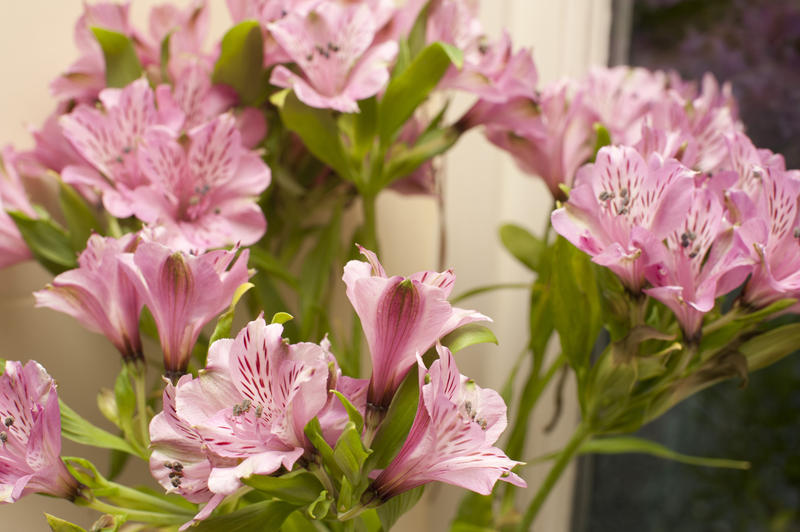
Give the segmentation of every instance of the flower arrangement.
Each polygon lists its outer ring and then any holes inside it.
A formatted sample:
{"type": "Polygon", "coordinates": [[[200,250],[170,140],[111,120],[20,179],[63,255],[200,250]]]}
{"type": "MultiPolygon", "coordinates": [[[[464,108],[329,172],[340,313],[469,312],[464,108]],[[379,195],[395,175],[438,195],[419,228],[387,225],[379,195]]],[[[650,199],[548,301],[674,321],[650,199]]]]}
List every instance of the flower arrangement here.
{"type": "MultiPolygon", "coordinates": [[[[800,170],[787,170],[781,156],[755,147],[743,131],[729,88],[706,76],[699,87],[672,74],[628,68],[594,69],[586,78],[540,86],[530,50],[515,50],[507,34],[494,41],[485,35],[470,0],[227,0],[235,24],[212,49],[203,47],[210,10],[204,1],[154,8],[147,33],[129,23],[128,4],[88,3],[74,33],[81,56],[50,85],[58,108],[35,134],[32,151],[3,148],[0,172],[0,267],[34,259],[54,276],[35,296],[36,305],[66,313],[109,340],[124,361],[113,390],[101,391],[97,403],[115,431],[95,427],[59,399],[56,383],[37,362],[5,361],[0,379],[0,494],[7,503],[33,492],[64,498],[101,512],[92,530],[162,529],[387,530],[418,501],[427,483],[443,482],[470,490],[455,518],[453,529],[528,530],[565,467],[580,452],[643,452],[688,459],[648,441],[614,435],[630,433],[704,387],[772,364],[797,349],[800,170]],[[490,142],[511,154],[523,170],[546,181],[555,205],[542,238],[509,224],[499,232],[508,250],[537,275],[530,287],[530,342],[501,395],[460,373],[453,353],[475,344],[497,341],[484,314],[455,306],[453,270],[389,276],[378,258],[375,197],[386,188],[414,194],[437,194],[434,161],[470,129],[480,127],[490,142]],[[523,456],[531,411],[558,372],[576,379],[582,420],[566,447],[541,459],[554,461],[549,474],[529,497],[516,497],[526,484],[523,456]],[[61,456],[61,437],[124,454],[148,468],[161,489],[128,487],[84,458],[61,456]],[[344,328],[330,320],[340,276],[354,316],[344,328]],[[58,198],[49,211],[33,201],[26,185],[35,180],[50,183],[58,198]],[[463,115],[453,117],[447,103],[454,92],[470,94],[475,102],[463,115]],[[517,404],[505,444],[497,446],[508,424],[506,402],[517,404]],[[556,335],[561,355],[549,362],[545,353],[556,335]],[[353,211],[360,219],[354,231],[342,220],[353,211]],[[524,387],[513,393],[523,368],[524,387]]],[[[703,465],[746,467],[741,461],[688,457],[703,465]]],[[[47,515],[52,530],[83,530],[78,525],[47,515]]]]}

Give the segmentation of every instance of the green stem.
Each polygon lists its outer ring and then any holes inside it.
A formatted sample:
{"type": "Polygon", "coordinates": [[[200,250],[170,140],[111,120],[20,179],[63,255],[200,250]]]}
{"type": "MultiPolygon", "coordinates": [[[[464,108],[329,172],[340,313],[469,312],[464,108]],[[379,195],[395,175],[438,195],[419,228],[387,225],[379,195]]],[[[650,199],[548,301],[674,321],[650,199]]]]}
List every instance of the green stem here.
{"type": "Polygon", "coordinates": [[[345,522],[353,519],[368,509],[368,507],[360,503],[359,504],[350,509],[344,513],[340,513],[337,517],[339,521],[345,522]]]}
{"type": "Polygon", "coordinates": [[[85,503],[86,506],[100,512],[115,515],[125,515],[129,520],[163,526],[170,525],[175,525],[184,523],[191,518],[185,514],[169,514],[128,509],[119,507],[105,503],[97,499],[93,499],[85,503]]]}
{"type": "Polygon", "coordinates": [[[362,245],[377,254],[379,253],[378,244],[376,218],[376,194],[368,193],[364,193],[361,197],[362,201],[363,219],[364,217],[362,229],[364,241],[362,245]]]}
{"type": "Polygon", "coordinates": [[[582,422],[576,429],[572,437],[564,449],[560,452],[558,457],[525,513],[517,529],[518,532],[527,532],[531,529],[533,522],[545,501],[567,467],[579,450],[582,444],[591,436],[591,432],[586,424],[582,422]]]}
{"type": "MultiPolygon", "coordinates": [[[[97,490],[94,491],[96,495],[112,499],[119,504],[128,501],[139,503],[153,508],[157,508],[166,512],[183,514],[191,517],[196,513],[195,509],[177,504],[158,496],[148,494],[112,481],[106,481],[109,485],[106,495],[102,494],[97,490]]],[[[182,502],[186,503],[184,499],[180,499],[182,502]]]]}
{"type": "Polygon", "coordinates": [[[146,379],[147,365],[143,362],[135,364],[132,368],[132,372],[137,405],[137,409],[139,424],[140,440],[145,450],[150,446],[149,432],[149,421],[147,411],[147,396],[146,379]]]}

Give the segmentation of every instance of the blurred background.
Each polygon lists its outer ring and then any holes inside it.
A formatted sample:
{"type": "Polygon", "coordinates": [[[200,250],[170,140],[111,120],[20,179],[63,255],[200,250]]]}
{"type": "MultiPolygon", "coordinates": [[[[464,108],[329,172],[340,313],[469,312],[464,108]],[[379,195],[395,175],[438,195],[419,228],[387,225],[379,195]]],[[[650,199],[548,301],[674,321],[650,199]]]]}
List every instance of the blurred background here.
{"type": "MultiPolygon", "coordinates": [[[[750,460],[754,467],[747,472],[700,469],[645,457],[625,456],[585,459],[557,485],[536,527],[538,532],[697,531],[800,531],[800,460],[798,456],[800,360],[795,357],[753,376],[745,391],[732,382],[706,390],[640,433],[685,453],[750,460]]],[[[507,27],[515,46],[532,47],[542,83],[585,73],[591,65],[629,63],[654,68],[674,68],[686,78],[698,78],[707,70],[732,83],[747,130],[756,144],[785,154],[789,167],[800,167],[800,0],[482,0],[481,19],[489,35],[496,38],[507,27]]],[[[387,191],[379,200],[379,230],[383,244],[383,261],[390,274],[437,268],[441,249],[446,263],[458,273],[457,293],[480,285],[531,280],[528,273],[503,252],[496,234],[500,223],[513,221],[541,235],[551,206],[545,185],[519,173],[510,157],[489,145],[478,130],[469,132],[442,163],[443,199],[402,197],[387,191]],[[439,225],[444,224],[446,241],[440,241],[439,225]]],[[[96,390],[111,383],[119,367],[118,354],[102,337],[84,331],[73,319],[49,310],[34,309],[31,293],[50,281],[45,271],[31,263],[0,271],[0,357],[40,360],[60,383],[60,395],[82,415],[109,429],[95,407],[96,390]]],[[[4,17],[0,17],[0,69],[4,80],[0,111],[0,143],[27,149],[32,143],[26,128],[40,124],[55,106],[48,93],[49,82],[77,56],[71,32],[82,10],[82,0],[3,0],[4,17]]],[[[500,347],[476,347],[459,354],[459,365],[483,386],[499,387],[526,341],[527,295],[524,291],[502,291],[476,297],[466,303],[493,317],[500,347]]],[[[3,531],[46,531],[43,510],[89,527],[93,515],[62,502],[33,495],[17,504],[0,508],[3,531]]],[[[572,431],[578,417],[577,405],[567,403],[555,429],[546,435],[542,429],[550,420],[555,398],[547,392],[531,421],[532,439],[528,457],[556,450],[572,431]]],[[[445,531],[459,499],[458,491],[436,486],[396,530],[445,531]]],[[[210,42],[219,38],[230,23],[224,0],[208,0],[213,16],[210,42]]],[[[132,0],[133,20],[144,28],[149,8],[165,0],[132,0]]],[[[129,467],[127,481],[147,483],[150,479],[144,468],[129,467]]],[[[548,468],[528,468],[528,484],[538,485],[548,468]]],[[[87,449],[65,442],[65,454],[87,454],[87,449]]],[[[97,452],[88,456],[103,466],[109,457],[97,452]]],[[[470,102],[455,102],[463,110],[470,102]]]]}

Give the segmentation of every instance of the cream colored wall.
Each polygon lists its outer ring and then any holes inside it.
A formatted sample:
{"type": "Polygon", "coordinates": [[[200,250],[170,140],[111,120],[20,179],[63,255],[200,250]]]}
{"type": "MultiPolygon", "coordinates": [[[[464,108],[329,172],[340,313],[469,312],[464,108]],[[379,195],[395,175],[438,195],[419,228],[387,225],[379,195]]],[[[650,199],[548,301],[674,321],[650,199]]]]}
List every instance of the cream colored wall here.
{"type": "MultiPolygon", "coordinates": [[[[519,173],[509,157],[490,146],[477,131],[464,137],[444,163],[445,219],[448,236],[445,263],[458,273],[457,292],[488,283],[529,280],[530,276],[503,253],[496,237],[497,226],[506,221],[514,221],[540,234],[550,207],[546,189],[537,181],[519,173]]],[[[48,275],[32,263],[0,271],[0,357],[40,360],[61,384],[60,393],[78,411],[99,422],[94,403],[95,389],[110,383],[119,366],[117,354],[103,338],[84,331],[72,319],[48,310],[33,308],[31,293],[48,282],[48,275]]],[[[47,89],[49,80],[77,56],[72,40],[72,25],[81,12],[81,0],[0,0],[4,16],[0,18],[0,70],[3,82],[0,103],[0,144],[10,142],[19,147],[30,146],[27,125],[41,123],[54,106],[47,89]]],[[[482,19],[490,34],[497,35],[507,26],[516,45],[532,46],[542,81],[583,73],[589,64],[605,63],[611,0],[483,0],[482,19]]],[[[404,198],[388,192],[379,199],[379,228],[384,244],[383,258],[389,272],[405,273],[437,266],[439,245],[437,205],[429,198],[404,198]]],[[[459,355],[459,365],[483,385],[499,387],[525,340],[526,298],[522,292],[502,292],[473,299],[468,304],[493,317],[500,347],[472,350],[459,355]]],[[[92,514],[59,501],[34,496],[0,510],[5,529],[21,532],[47,530],[41,511],[47,511],[89,526],[92,514]]],[[[457,499],[456,491],[437,486],[429,490],[425,501],[395,528],[400,531],[445,531],[457,499]]],[[[545,506],[537,530],[543,532],[567,531],[570,500],[570,472],[545,506]]],[[[577,417],[575,405],[569,405],[555,434],[535,437],[530,450],[531,456],[557,447],[568,434],[577,417]]],[[[211,0],[213,36],[220,36],[230,22],[222,0],[211,0]]],[[[132,11],[141,28],[152,0],[134,0],[132,11]]],[[[532,430],[538,433],[549,417],[548,404],[534,415],[532,430]]],[[[532,468],[530,484],[535,488],[544,471],[532,468]]],[[[85,449],[65,443],[65,453],[85,453],[85,449]]],[[[99,464],[107,458],[97,455],[99,464]]]]}

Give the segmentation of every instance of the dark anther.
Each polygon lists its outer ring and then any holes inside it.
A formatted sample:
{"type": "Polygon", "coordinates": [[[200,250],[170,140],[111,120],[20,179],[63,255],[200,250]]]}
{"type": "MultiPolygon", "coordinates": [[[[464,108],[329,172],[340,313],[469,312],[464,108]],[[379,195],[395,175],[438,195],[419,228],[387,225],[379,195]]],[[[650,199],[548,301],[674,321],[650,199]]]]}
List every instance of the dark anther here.
{"type": "Polygon", "coordinates": [[[481,43],[478,48],[479,51],[482,55],[487,53],[489,50],[489,46],[485,43],[481,43]]]}
{"type": "Polygon", "coordinates": [[[312,53],[308,53],[310,54],[306,55],[306,59],[307,61],[311,61],[313,59],[313,55],[312,53]]]}
{"type": "Polygon", "coordinates": [[[123,149],[123,153],[127,154],[131,152],[132,151],[132,147],[128,146],[125,146],[123,149]]]}
{"type": "Polygon", "coordinates": [[[0,442],[4,444],[7,442],[8,438],[7,434],[4,432],[0,432],[0,442]]]}
{"type": "Polygon", "coordinates": [[[116,160],[117,163],[123,163],[123,159],[122,156],[117,156],[115,160],[116,160]]]}
{"type": "Polygon", "coordinates": [[[172,486],[176,488],[180,486],[181,484],[181,478],[175,477],[171,479],[171,482],[172,486]]]}
{"type": "Polygon", "coordinates": [[[691,259],[695,258],[698,254],[696,251],[691,253],[687,256],[691,259]]]}
{"type": "Polygon", "coordinates": [[[169,473],[169,477],[170,479],[179,478],[183,476],[182,472],[174,471],[174,470],[169,473]]]}
{"type": "Polygon", "coordinates": [[[603,191],[599,194],[599,196],[598,197],[600,201],[607,201],[614,198],[615,196],[613,192],[603,191]]]}
{"type": "Polygon", "coordinates": [[[800,239],[800,227],[795,227],[793,233],[794,238],[800,239]]]}
{"type": "Polygon", "coordinates": [[[14,423],[14,418],[10,416],[5,418],[4,423],[5,426],[8,427],[12,426],[14,423]]]}
{"type": "Polygon", "coordinates": [[[618,214],[623,215],[628,213],[629,211],[629,209],[627,207],[623,207],[623,208],[619,210],[618,214]]]}
{"type": "Polygon", "coordinates": [[[263,407],[262,405],[258,405],[255,410],[255,414],[256,418],[260,418],[262,415],[263,411],[263,407]]]}
{"type": "Polygon", "coordinates": [[[179,472],[183,470],[184,467],[182,463],[175,461],[172,465],[172,469],[179,472]]]}
{"type": "Polygon", "coordinates": [[[334,53],[339,51],[340,50],[339,46],[336,45],[330,42],[328,42],[327,47],[327,49],[334,53]]]}
{"type": "Polygon", "coordinates": [[[628,196],[628,190],[626,187],[624,187],[619,190],[620,197],[624,198],[628,196]]]}

